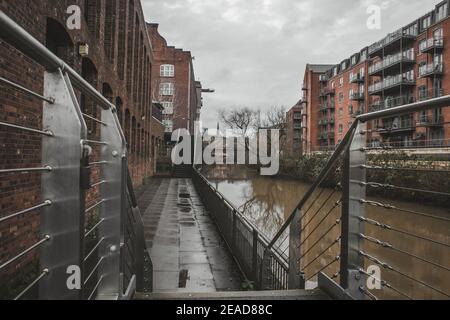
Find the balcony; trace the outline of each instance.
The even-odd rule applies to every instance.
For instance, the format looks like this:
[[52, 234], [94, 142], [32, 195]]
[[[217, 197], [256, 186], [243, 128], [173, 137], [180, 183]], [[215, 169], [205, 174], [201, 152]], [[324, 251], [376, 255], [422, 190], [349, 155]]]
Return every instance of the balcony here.
[[430, 91], [419, 91], [419, 101], [423, 101], [440, 97], [444, 95], [443, 89], [441, 89], [437, 88], [439, 89], [434, 89]]
[[444, 119], [442, 115], [436, 115], [430, 116], [426, 115], [424, 116], [420, 116], [417, 123], [417, 126], [436, 127], [440, 127], [444, 126]]
[[329, 79], [327, 75], [320, 75], [319, 78], [319, 82], [324, 83], [328, 82]]
[[319, 126], [327, 126], [329, 122], [329, 120], [327, 119], [323, 119], [319, 121]]
[[294, 130], [301, 130], [302, 128], [302, 124], [294, 124]]
[[321, 132], [320, 134], [319, 132], [318, 139], [321, 140], [327, 140], [331, 138], [334, 138], [334, 132]]
[[364, 83], [365, 81], [365, 77], [363, 76], [359, 73], [357, 74], [352, 74], [350, 77], [350, 83], [354, 84], [357, 83]]
[[400, 29], [395, 32], [390, 34], [382, 40], [374, 44], [369, 47], [368, 52], [370, 57], [380, 56], [388, 54], [400, 48], [400, 42], [407, 43], [415, 41], [416, 37], [417, 37], [418, 33], [417, 31], [409, 31], [408, 29], [402, 30], [404, 29]]
[[442, 63], [430, 63], [432, 64], [424, 65], [419, 67], [419, 76], [420, 78], [431, 77], [438, 77], [443, 76], [443, 71], [444, 67]]
[[443, 51], [444, 49], [444, 39], [442, 38], [430, 38], [432, 39], [428, 39], [425, 46], [421, 47], [420, 50], [423, 53], [428, 53], [432, 54], [435, 53], [439, 53]]
[[319, 110], [320, 111], [321, 111], [334, 110], [335, 108], [335, 104], [327, 103], [323, 105], [322, 105]]
[[320, 91], [320, 96], [322, 97], [331, 96], [335, 95], [335, 89], [329, 88], [327, 88]]
[[374, 112], [387, 109], [396, 107], [412, 103], [416, 102], [414, 101], [416, 100], [412, 97], [406, 96], [398, 96], [400, 97], [390, 98], [392, 99], [387, 99], [384, 101], [379, 101], [370, 105], [369, 106], [369, 112]]
[[395, 74], [400, 72], [401, 68], [400, 68], [402, 64], [406, 66], [413, 66], [415, 63], [415, 56], [413, 51], [405, 51], [405, 52], [386, 57], [383, 61], [381, 61], [369, 67], [369, 75], [374, 76], [378, 76]]
[[416, 83], [414, 77], [406, 77], [402, 75], [396, 75], [398, 76], [389, 77], [382, 81], [369, 86], [369, 94], [372, 95], [379, 95], [384, 91], [394, 91], [400, 86], [415, 86]]
[[364, 92], [355, 92], [350, 95], [350, 100], [357, 101], [363, 101], [365, 100], [365, 96]]
[[416, 129], [416, 124], [412, 119], [408, 119], [406, 120], [402, 120], [391, 122], [392, 123], [387, 123], [383, 126], [378, 128], [378, 132], [381, 134], [385, 135], [394, 134], [399, 134], [403, 133], [414, 132]]

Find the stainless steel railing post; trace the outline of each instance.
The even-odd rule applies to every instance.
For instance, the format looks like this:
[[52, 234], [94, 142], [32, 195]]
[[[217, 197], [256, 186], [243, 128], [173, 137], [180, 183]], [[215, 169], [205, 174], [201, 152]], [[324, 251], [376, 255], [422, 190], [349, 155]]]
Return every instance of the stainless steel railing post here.
[[[83, 155], [83, 147], [80, 141], [86, 137], [86, 125], [82, 117], [70, 83], [60, 70], [52, 73], [46, 72], [44, 78], [44, 95], [54, 97], [54, 103], [44, 102], [43, 109], [43, 127], [52, 132], [52, 136], [44, 136], [42, 143], [42, 160], [44, 164], [52, 167], [52, 171], [43, 173], [41, 183], [42, 197], [51, 201], [53, 205], [44, 207], [42, 210], [40, 226], [42, 235], [48, 235], [52, 238], [42, 246], [40, 258], [41, 269], [48, 269], [48, 274], [39, 281], [39, 299], [80, 299], [82, 295], [81, 288], [76, 284], [82, 280], [84, 224], [84, 216], [79, 212], [84, 212], [84, 192], [81, 188], [80, 173], [81, 160]], [[75, 270], [73, 283], [70, 283], [68, 270]], [[81, 274], [76, 274], [77, 267], [81, 270]]]
[[364, 226], [359, 217], [366, 217], [366, 206], [361, 200], [366, 198], [366, 187], [362, 184], [355, 184], [350, 181], [366, 181], [366, 152], [365, 152], [367, 133], [367, 123], [363, 122], [358, 122], [355, 134], [344, 156], [342, 184], [343, 190], [342, 220], [341, 235], [341, 286], [355, 299], [364, 299], [364, 296], [360, 289], [365, 287], [364, 279], [361, 275], [359, 269], [364, 267], [364, 260], [358, 253], [362, 248], [363, 242], [359, 235], [364, 232]]

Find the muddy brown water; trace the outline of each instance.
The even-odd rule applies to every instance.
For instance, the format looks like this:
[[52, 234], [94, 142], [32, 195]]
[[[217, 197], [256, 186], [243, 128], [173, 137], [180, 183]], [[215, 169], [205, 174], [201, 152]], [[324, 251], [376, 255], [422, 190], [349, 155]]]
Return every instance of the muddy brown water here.
[[[387, 248], [364, 240], [363, 251], [385, 263], [394, 269], [381, 268], [381, 279], [389, 284], [393, 289], [372, 290], [373, 294], [380, 298], [401, 299], [408, 297], [416, 299], [448, 299], [450, 292], [450, 222], [401, 211], [368, 206], [367, 217], [402, 231], [398, 232], [366, 224], [364, 232], [365, 235], [392, 245], [394, 249]], [[300, 200], [309, 188], [309, 184], [294, 180], [256, 176], [233, 180], [217, 179], [217, 176], [210, 179], [217, 189], [230, 201], [269, 238], [272, 238], [290, 215]], [[341, 207], [333, 209], [342, 196], [339, 192], [327, 189], [316, 191], [311, 198], [317, 201], [311, 201], [305, 206], [302, 233], [302, 263], [309, 286], [314, 286], [316, 279], [315, 274], [338, 256], [340, 251], [339, 242], [327, 249], [340, 235], [340, 225], [335, 226], [326, 236], [322, 237], [341, 215]], [[398, 208], [439, 217], [450, 218], [450, 208], [437, 207], [430, 204], [375, 198], [370, 198], [370, 200], [391, 204]], [[339, 262], [335, 262], [324, 270], [338, 281]], [[365, 268], [376, 264], [365, 258]], [[327, 217], [319, 226], [319, 223], [326, 215]], [[418, 237], [426, 238], [433, 241], [423, 240]]]

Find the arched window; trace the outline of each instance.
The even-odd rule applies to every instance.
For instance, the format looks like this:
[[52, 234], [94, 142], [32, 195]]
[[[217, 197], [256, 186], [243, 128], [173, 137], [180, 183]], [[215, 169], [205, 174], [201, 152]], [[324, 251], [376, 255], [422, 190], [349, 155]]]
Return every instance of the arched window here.
[[63, 25], [53, 19], [49, 18], [47, 19], [46, 42], [46, 47], [56, 55], [67, 63], [72, 66], [74, 57], [74, 45], [69, 35]]
[[109, 0], [104, 4], [106, 5], [105, 12], [104, 35], [104, 48], [106, 56], [112, 64], [115, 59], [115, 49], [116, 39], [115, 35], [116, 31], [116, 0]]
[[175, 75], [175, 69], [174, 65], [169, 64], [165, 64], [160, 66], [160, 76], [163, 77], [174, 77]]
[[[82, 58], [82, 77], [88, 82], [95, 88], [97, 88], [98, 76], [97, 69], [92, 61], [88, 58]], [[87, 95], [81, 94], [81, 110], [85, 113], [92, 117], [97, 118], [99, 113], [97, 104], [93, 100], [86, 96]], [[94, 120], [86, 119], [86, 123], [88, 127], [89, 133], [95, 136], [97, 135], [97, 124]]]
[[115, 104], [119, 121], [122, 127], [123, 127], [123, 103], [121, 98], [120, 97], [116, 97], [116, 99]]

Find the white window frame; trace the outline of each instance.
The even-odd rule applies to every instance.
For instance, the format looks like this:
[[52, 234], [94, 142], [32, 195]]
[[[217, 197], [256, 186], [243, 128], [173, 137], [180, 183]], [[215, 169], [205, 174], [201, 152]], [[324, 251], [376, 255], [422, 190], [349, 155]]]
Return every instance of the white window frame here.
[[174, 113], [174, 111], [173, 102], [163, 102], [161, 103], [164, 109], [163, 110], [163, 114], [166, 115], [173, 115]]
[[170, 133], [173, 132], [173, 121], [171, 120], [163, 120], [164, 128], [165, 126], [165, 131], [166, 133]]
[[448, 5], [449, 4], [445, 3], [439, 7], [438, 8], [436, 14], [436, 21], [440, 21], [447, 17]]
[[160, 66], [160, 76], [163, 77], [174, 77], [175, 75], [175, 66], [171, 64], [164, 64]]
[[160, 95], [163, 96], [173, 96], [174, 94], [174, 84], [169, 82], [165, 82], [167, 83], [161, 83], [160, 86]]

